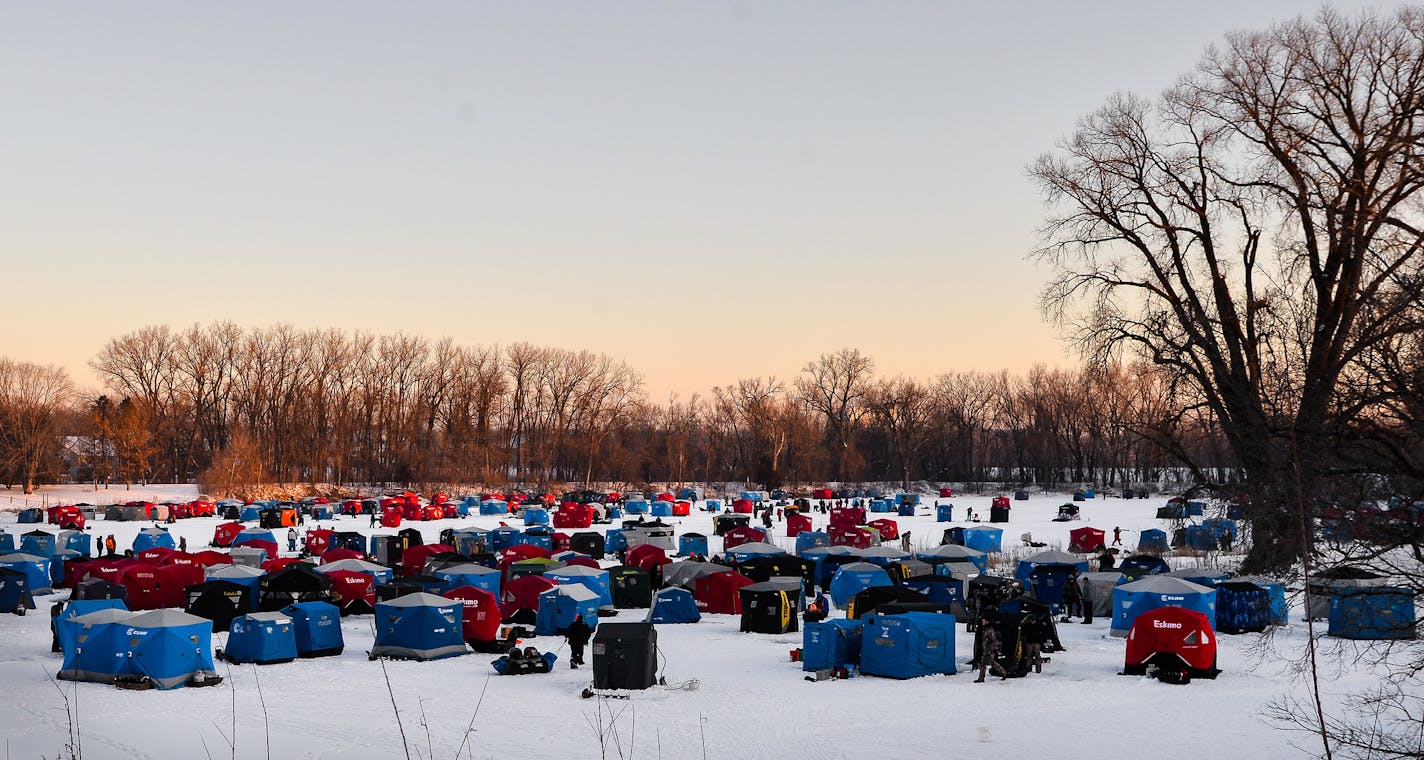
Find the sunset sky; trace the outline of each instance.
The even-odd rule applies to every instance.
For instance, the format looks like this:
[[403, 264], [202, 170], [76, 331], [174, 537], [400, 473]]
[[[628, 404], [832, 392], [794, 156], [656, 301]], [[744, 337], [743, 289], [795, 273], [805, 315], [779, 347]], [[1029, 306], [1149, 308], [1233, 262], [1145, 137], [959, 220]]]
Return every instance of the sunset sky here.
[[111, 337], [149, 324], [215, 321], [408, 332], [473, 344], [533, 343], [609, 353], [640, 369], [655, 400], [766, 373], [788, 378], [821, 353], [852, 345], [875, 358], [880, 373], [927, 377], [955, 369], [1022, 369], [1073, 362], [1036, 306], [1046, 273], [1028, 260], [1044, 208], [1023, 167], [1117, 89], [1152, 95], [1168, 86], [1229, 28], [1255, 28], [1320, 7], [1311, 0], [1195, 3], [697, 2], [441, 3], [6, 3], [0, 6], [0, 248], [5, 274], [0, 356], [68, 367], [82, 385], [98, 384], [85, 362]]

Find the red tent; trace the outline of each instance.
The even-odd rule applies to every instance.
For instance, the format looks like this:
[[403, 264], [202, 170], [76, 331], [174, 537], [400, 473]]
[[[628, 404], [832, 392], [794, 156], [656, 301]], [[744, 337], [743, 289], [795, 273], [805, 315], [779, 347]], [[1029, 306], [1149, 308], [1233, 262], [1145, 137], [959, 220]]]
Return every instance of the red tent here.
[[579, 556], [577, 557], [572, 557], [562, 560], [566, 566], [582, 566], [594, 569], [602, 569], [598, 562], [589, 557]]
[[665, 550], [660, 547], [649, 544], [643, 544], [627, 550], [624, 564], [628, 566], [637, 567], [651, 573], [658, 567], [671, 561], [667, 556]]
[[431, 497], [430, 501], [435, 504], [442, 505], [449, 501], [448, 495], [442, 492], [438, 492]]
[[190, 507], [186, 504], [169, 504], [170, 517], [175, 520], [180, 519], [186, 519], [192, 516]]
[[708, 614], [741, 614], [741, 608], [739, 589], [754, 583], [751, 579], [735, 571], [726, 571], [710, 574], [697, 578], [694, 585], [694, 600], [699, 611]]
[[551, 540], [554, 552], [561, 552], [571, 550], [570, 542], [571, 538], [568, 534], [556, 531], [551, 536]]
[[663, 492], [656, 495], [654, 500], [657, 501], [673, 502], [675, 499], [674, 495], [668, 492]]
[[896, 540], [899, 536], [898, 525], [896, 521], [891, 519], [877, 519], [868, 523], [868, 527], [875, 529], [878, 531], [882, 540]]
[[1104, 548], [1105, 544], [1105, 536], [1104, 531], [1089, 527], [1080, 527], [1070, 531], [1070, 537], [1069, 552], [1086, 553], [1095, 552]]
[[842, 507], [830, 509], [830, 526], [855, 526], [863, 524], [866, 519], [866, 512], [864, 508], [858, 507]]
[[507, 619], [516, 612], [523, 610], [537, 611], [539, 606], [539, 594], [556, 587], [558, 583], [540, 575], [526, 575], [504, 585], [500, 607], [503, 618]]
[[450, 503], [445, 503], [440, 506], [443, 519], [453, 519], [459, 516], [459, 508], [457, 505]]
[[332, 580], [332, 591], [336, 593], [340, 600], [338, 605], [343, 616], [354, 614], [366, 614], [374, 612], [375, 599], [374, 578], [368, 573], [349, 571], [332, 571], [327, 574]]
[[500, 552], [499, 568], [503, 570], [515, 562], [535, 558], [549, 558], [551, 554], [549, 550], [529, 544], [520, 543], [506, 548]]
[[380, 519], [381, 526], [389, 528], [396, 528], [400, 527], [402, 520], [402, 513], [398, 508], [385, 510]]
[[949, 498], [953, 497], [954, 493], [952, 488], [946, 487], [941, 487], [938, 492], [939, 497], [944, 498]]
[[567, 502], [560, 505], [552, 517], [553, 527], [560, 529], [582, 529], [591, 527], [594, 516], [594, 509], [588, 505]]
[[345, 515], [354, 516], [360, 514], [362, 510], [361, 502], [357, 500], [345, 500], [340, 503], [340, 512]]
[[622, 497], [621, 493], [616, 491], [610, 491], [605, 494], [605, 503], [612, 503], [620, 501]]
[[76, 506], [56, 506], [48, 509], [48, 522], [66, 529], [82, 530], [86, 524], [86, 519], [82, 511]]
[[1127, 638], [1124, 675], [1145, 675], [1148, 665], [1155, 665], [1162, 671], [1181, 673], [1196, 677], [1213, 678], [1219, 673], [1216, 667], [1216, 639], [1211, 623], [1205, 615], [1199, 612], [1177, 607], [1162, 607], [1141, 613], [1134, 622]]
[[796, 537], [800, 532], [813, 530], [812, 520], [809, 515], [795, 514], [791, 514], [786, 516], [786, 537]]
[[671, 510], [673, 516], [689, 516], [691, 509], [691, 503], [686, 501], [678, 501], [673, 503]]
[[365, 555], [360, 552], [346, 548], [325, 550], [320, 556], [321, 563], [325, 564], [345, 559], [364, 559]]
[[833, 498], [833, 493], [832, 489], [826, 488], [820, 488], [812, 490], [812, 498], [820, 500], [828, 500]]
[[444, 507], [437, 505], [429, 505], [422, 508], [422, 519], [427, 520], [438, 520], [446, 517]]
[[134, 558], [141, 562], [154, 566], [158, 566], [169, 556], [176, 553], [176, 550], [165, 547], [155, 546], [137, 553]]
[[335, 531], [327, 529], [317, 529], [315, 530], [308, 530], [306, 536], [306, 549], [311, 555], [318, 556], [325, 552]]
[[418, 546], [413, 546], [405, 549], [402, 554], [401, 565], [403, 575], [418, 575], [424, 573], [426, 560], [430, 555], [446, 552], [455, 552], [454, 547], [443, 544], [427, 544]]
[[267, 573], [272, 574], [289, 566], [295, 564], [302, 563], [303, 560], [293, 557], [281, 558], [270, 559], [262, 563], [261, 569]]
[[159, 568], [137, 564], [124, 569], [118, 580], [128, 591], [128, 608], [135, 611], [185, 606], [186, 601], [186, 587], [203, 582], [204, 576], [202, 569], [192, 565], [177, 565]]
[[732, 501], [732, 508], [735, 513], [742, 513], [749, 514], [754, 512], [754, 503], [749, 499], [738, 498]]
[[404, 520], [419, 521], [424, 519], [424, 509], [417, 503], [405, 503], [399, 506], [401, 515]]
[[206, 500], [195, 500], [184, 505], [188, 508], [189, 514], [193, 517], [199, 517], [214, 516], [216, 513], [216, 503]]
[[72, 560], [64, 562], [63, 567], [64, 572], [63, 585], [68, 588], [72, 588], [79, 582], [85, 579], [94, 560]]
[[122, 559], [96, 559], [89, 562], [86, 574], [90, 577], [99, 578], [111, 582], [118, 582], [125, 569], [133, 565], [148, 566], [131, 559], [126, 558]]
[[184, 565], [193, 565], [197, 564], [201, 567], [204, 566], [197, 562], [195, 555], [179, 551], [177, 552], [172, 552], [159, 560], [159, 566]]
[[858, 526], [844, 526], [832, 525], [828, 532], [831, 546], [848, 546], [856, 548], [868, 548], [874, 544], [874, 535], [871, 530]]
[[214, 536], [211, 542], [213, 546], [222, 547], [228, 547], [232, 545], [232, 542], [241, 531], [246, 528], [241, 522], [228, 522], [217, 526], [214, 531]]
[[213, 566], [233, 563], [231, 556], [223, 553], [210, 550], [205, 550], [191, 554], [195, 563], [204, 567], [209, 567]]
[[760, 529], [743, 526], [727, 530], [723, 535], [723, 541], [724, 549], [730, 549], [745, 543], [764, 542], [767, 537], [765, 532]]
[[460, 586], [445, 592], [441, 595], [450, 599], [462, 600], [464, 604], [462, 632], [466, 641], [490, 642], [497, 639], [502, 616], [502, 612], [495, 596], [487, 590], [470, 586]]
[[992, 499], [991, 507], [996, 508], [1011, 508], [1011, 500], [1006, 496], [997, 496]]

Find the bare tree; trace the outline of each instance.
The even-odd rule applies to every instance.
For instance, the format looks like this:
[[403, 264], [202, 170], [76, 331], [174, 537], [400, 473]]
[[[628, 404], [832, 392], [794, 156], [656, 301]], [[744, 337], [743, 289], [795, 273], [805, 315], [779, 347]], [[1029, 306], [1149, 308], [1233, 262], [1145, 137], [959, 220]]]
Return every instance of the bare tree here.
[[0, 357], [0, 457], [17, 476], [25, 493], [32, 493], [41, 475], [55, 475], [45, 469], [56, 467], [60, 432], [58, 422], [60, 413], [72, 403], [75, 397], [73, 384], [65, 371], [57, 366], [20, 362]]
[[831, 456], [831, 479], [838, 481], [845, 481], [854, 428], [865, 412], [863, 401], [868, 391], [874, 369], [874, 361], [857, 349], [846, 348], [833, 353], [824, 354], [803, 368], [803, 375], [797, 379], [795, 386], [799, 397], [808, 408], [824, 417]]

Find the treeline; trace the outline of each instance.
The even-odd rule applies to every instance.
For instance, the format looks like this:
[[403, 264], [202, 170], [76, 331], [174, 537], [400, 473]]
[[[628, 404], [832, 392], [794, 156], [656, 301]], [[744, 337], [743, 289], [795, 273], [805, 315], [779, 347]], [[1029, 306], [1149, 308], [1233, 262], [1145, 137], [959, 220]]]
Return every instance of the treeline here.
[[[198, 481], [219, 492], [258, 482], [487, 483], [747, 481], [769, 485], [825, 481], [1009, 481], [1047, 485], [1089, 481], [1112, 487], [1152, 480], [1184, 461], [1228, 467], [1212, 425], [1183, 408], [1161, 376], [1141, 366], [1066, 370], [1036, 367], [1026, 374], [957, 372], [926, 380], [876, 376], [873, 360], [851, 348], [816, 357], [796, 378], [752, 377], [686, 398], [648, 400], [640, 373], [607, 355], [529, 345], [465, 346], [413, 336], [298, 329], [287, 325], [248, 329], [223, 322], [181, 330], [155, 325], [112, 339], [90, 363], [108, 386], [104, 395], [55, 403], [53, 419], [82, 445], [69, 447], [70, 473], [94, 481]], [[29, 465], [31, 478], [61, 473], [55, 427], [49, 433], [53, 467]], [[5, 459], [10, 480], [22, 474]]]

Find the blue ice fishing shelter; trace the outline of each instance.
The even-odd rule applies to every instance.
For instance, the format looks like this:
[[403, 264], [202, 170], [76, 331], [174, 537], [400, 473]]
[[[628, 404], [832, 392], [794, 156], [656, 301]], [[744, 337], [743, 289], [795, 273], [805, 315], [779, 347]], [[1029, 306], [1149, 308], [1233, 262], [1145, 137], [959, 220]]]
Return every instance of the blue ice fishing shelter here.
[[524, 542], [522, 532], [517, 528], [510, 526], [500, 526], [490, 531], [490, 551], [497, 553], [504, 549]]
[[1144, 612], [1162, 607], [1180, 607], [1198, 612], [1214, 623], [1216, 616], [1216, 590], [1167, 575], [1155, 575], [1117, 586], [1113, 590], [1113, 613], [1110, 632], [1113, 636], [1126, 637], [1137, 617]]
[[546, 509], [539, 507], [531, 507], [523, 510], [522, 520], [526, 526], [537, 525], [547, 525], [551, 522], [549, 513]]
[[892, 511], [893, 505], [891, 501], [884, 499], [875, 499], [870, 502], [870, 512], [875, 513], [888, 513]]
[[53, 557], [56, 552], [60, 548], [58, 538], [55, 534], [40, 530], [36, 530], [25, 533], [21, 537], [20, 553], [44, 557]]
[[1128, 557], [1119, 562], [1116, 569], [1122, 573], [1134, 579], [1150, 575], [1165, 574], [1171, 572], [1171, 566], [1161, 557], [1149, 554], [1137, 554]]
[[170, 532], [166, 529], [155, 527], [142, 529], [135, 537], [132, 546], [135, 555], [150, 548], [159, 547], [176, 550], [177, 544]]
[[333, 513], [330, 504], [315, 504], [310, 507], [310, 517], [315, 520], [328, 520], [332, 519]]
[[[64, 639], [76, 629], [70, 626], [63, 625], [63, 621], [68, 621], [83, 615], [102, 610], [111, 609], [128, 612], [127, 606], [122, 599], [105, 598], [107, 599], [88, 599], [72, 600], [65, 603], [62, 611], [54, 620], [54, 629], [56, 637], [61, 643], [61, 652], [66, 645], [72, 646], [74, 642]], [[10, 609], [1, 606], [0, 609]]]
[[18, 612], [22, 609], [35, 609], [35, 605], [29, 590], [27, 575], [23, 572], [0, 567], [0, 613], [7, 613]]
[[1264, 631], [1270, 624], [1270, 593], [1264, 588], [1253, 583], [1236, 581], [1227, 581], [1216, 585], [1217, 597], [1216, 617], [1214, 626], [1218, 633], [1232, 634]]
[[919, 504], [920, 498], [920, 494], [900, 493], [895, 495], [895, 503], [897, 506], [905, 504], [916, 506]]
[[678, 555], [686, 557], [695, 554], [706, 557], [709, 552], [708, 539], [706, 535], [694, 532], [692, 533], [686, 533], [679, 537], [678, 544]]
[[1330, 598], [1328, 635], [1344, 638], [1366, 640], [1415, 639], [1417, 622], [1413, 590], [1407, 588], [1379, 586], [1336, 588]]
[[493, 594], [498, 599], [501, 594], [501, 582], [502, 574], [499, 570], [472, 563], [463, 563], [446, 567], [434, 572], [433, 575], [444, 580], [442, 592], [462, 586], [469, 586], [486, 590]]
[[704, 511], [713, 512], [721, 511], [723, 506], [721, 500], [717, 499], [708, 499], [704, 504]]
[[36, 595], [53, 593], [50, 572], [51, 559], [21, 552], [4, 555], [0, 555], [0, 567], [24, 573], [30, 595]]
[[963, 533], [965, 546], [985, 553], [998, 552], [1002, 551], [1001, 545], [1002, 537], [1002, 529], [989, 527], [976, 526], [965, 528]]
[[1020, 560], [1016, 565], [1015, 578], [1019, 580], [1027, 580], [1035, 568], [1042, 566], [1065, 566], [1077, 569], [1081, 574], [1089, 571], [1088, 562], [1076, 555], [1056, 550], [1046, 550], [1034, 554]]
[[1214, 551], [1219, 548], [1218, 533], [1203, 525], [1190, 525], [1185, 528], [1184, 535], [1184, 543], [1187, 548], [1200, 551]]
[[1169, 550], [1167, 534], [1162, 530], [1154, 528], [1143, 529], [1139, 534], [1138, 552], [1164, 553]]
[[457, 517], [468, 517], [471, 513], [472, 508], [470, 504], [464, 501], [455, 502], [456, 514]]
[[759, 504], [763, 499], [762, 493], [758, 491], [755, 492], [751, 491], [745, 491], [740, 494], [740, 498], [748, 500]]
[[552, 530], [543, 526], [534, 526], [527, 529], [522, 536], [522, 543], [537, 547], [552, 552], [554, 546], [552, 534]]
[[858, 665], [860, 659], [862, 631], [866, 619], [829, 619], [821, 621], [805, 623], [801, 656], [802, 670], [811, 671]]
[[260, 528], [248, 528], [241, 531], [234, 537], [232, 547], [240, 546], [253, 541], [261, 541], [277, 543], [276, 537], [271, 530]]
[[127, 642], [121, 642], [123, 631], [122, 623], [137, 615], [122, 607], [107, 607], [72, 617], [61, 616], [56, 622], [56, 635], [61, 645], [63, 659], [57, 677], [63, 680], [90, 681], [112, 683], [117, 676], [129, 673], [130, 664], [123, 648]]
[[867, 562], [854, 562], [839, 566], [832, 578], [828, 589], [832, 600], [838, 608], [843, 608], [854, 596], [867, 588], [878, 586], [890, 586], [895, 585], [885, 569]]
[[[820, 546], [805, 550], [800, 557], [814, 563], [812, 577], [819, 586], [826, 589], [836, 570], [843, 564], [857, 561], [851, 548], [843, 546]], [[827, 557], [835, 557], [839, 559], [828, 562]]]
[[1190, 517], [1193, 516], [1202, 516], [1205, 508], [1205, 503], [1201, 501], [1194, 501], [1187, 501], [1185, 505], [1185, 514]]
[[627, 549], [627, 539], [621, 528], [609, 528], [605, 534], [605, 553], [613, 553]]
[[954, 508], [952, 503], [945, 503], [936, 505], [936, 522], [951, 522]]
[[477, 553], [482, 545], [487, 550], [492, 544], [490, 532], [475, 528], [464, 528], [453, 533], [454, 547], [459, 554], [469, 556]]
[[463, 639], [463, 602], [427, 593], [412, 593], [376, 604], [376, 634], [375, 645], [370, 651], [370, 657], [387, 657], [425, 661], [466, 654], [468, 650]]
[[44, 510], [37, 508], [29, 508], [19, 511], [17, 522], [23, 524], [31, 524], [44, 522]]
[[87, 557], [93, 557], [93, 538], [92, 534], [81, 531], [66, 531], [61, 534], [64, 540], [62, 548], [72, 550]]
[[898, 516], [909, 517], [914, 517], [916, 509], [916, 504], [905, 502], [897, 505], [897, 512]]
[[684, 588], [665, 588], [653, 595], [648, 621], [655, 624], [669, 624], [696, 623], [700, 621], [700, 614], [692, 593]]
[[1078, 574], [1087, 572], [1086, 562], [1077, 560], [1073, 555], [1066, 555], [1066, 559], [1043, 555], [1059, 555], [1063, 552], [1042, 552], [1020, 562], [1016, 570], [1016, 578], [1022, 581], [1029, 596], [1034, 599], [1050, 606], [1050, 611], [1056, 613], [1058, 607], [1062, 602], [1066, 585], [1074, 580]]
[[822, 531], [802, 531], [796, 535], [795, 554], [801, 556], [806, 551], [813, 548], [829, 546], [830, 545], [828, 533]]
[[211, 621], [173, 609], [164, 609], [138, 613], [131, 613], [116, 609], [106, 609], [76, 617], [61, 624], [71, 628], [60, 639], [64, 646], [64, 661], [58, 676], [62, 679], [113, 683], [115, 679], [142, 680], [159, 689], [171, 689], [186, 685], [191, 681], [216, 679], [211, 652]]
[[650, 510], [649, 502], [645, 500], [631, 500], [623, 502], [623, 511], [627, 514], [647, 514]]
[[1237, 524], [1235, 520], [1219, 518], [1208, 518], [1201, 522], [1202, 527], [1208, 529], [1219, 540], [1221, 535], [1228, 535], [1233, 543], [1237, 538]]
[[0, 553], [13, 553], [16, 549], [14, 535], [4, 530], [0, 530]]
[[1168, 576], [1182, 579], [1198, 585], [1213, 588], [1230, 577], [1228, 572], [1203, 568], [1184, 568], [1163, 573]]
[[684, 487], [679, 490], [678, 495], [679, 499], [689, 501], [693, 501], [701, 497], [700, 496], [699, 489], [691, 487]]
[[479, 515], [503, 515], [508, 513], [508, 507], [507, 502], [499, 500], [487, 500], [479, 502]]
[[1283, 625], [1288, 622], [1289, 608], [1286, 596], [1284, 583], [1277, 579], [1260, 576], [1241, 576], [1233, 579], [1234, 581], [1252, 583], [1266, 590], [1270, 598], [1269, 615], [1268, 622], [1272, 625]]
[[542, 576], [559, 584], [576, 584], [584, 586], [599, 596], [599, 606], [611, 606], [612, 602], [609, 578], [607, 570], [590, 568], [582, 565], [570, 565], [546, 571]]
[[63, 587], [65, 575], [65, 563], [72, 561], [81, 561], [86, 558], [77, 552], [66, 549], [60, 549], [50, 558], [50, 575], [52, 588], [58, 588]]
[[298, 657], [293, 621], [289, 616], [278, 612], [258, 612], [236, 617], [231, 621], [227, 642], [223, 652], [224, 658], [235, 663], [271, 664], [292, 661]]
[[955, 616], [921, 611], [889, 615], [872, 614], [866, 617], [862, 633], [860, 669], [864, 674], [903, 679], [935, 674], [952, 674], [956, 673], [955, 658]]
[[659, 517], [670, 517], [673, 513], [673, 503], [665, 501], [656, 501], [651, 506], [651, 515]]
[[233, 564], [213, 566], [206, 571], [206, 579], [211, 580], [220, 580], [238, 584], [248, 588], [250, 609], [256, 609], [259, 605], [261, 578], [267, 574], [259, 568]]
[[248, 504], [241, 507], [239, 520], [243, 522], [256, 521], [260, 520], [260, 515], [261, 507], [256, 504]]
[[344, 641], [340, 623], [340, 611], [335, 605], [321, 601], [308, 601], [289, 605], [280, 611], [292, 619], [298, 657], [307, 658], [340, 655], [344, 649]]
[[584, 586], [575, 584], [557, 586], [540, 594], [535, 626], [535, 635], [560, 635], [574, 620], [576, 616], [582, 615], [585, 623], [592, 627], [596, 627], [598, 619], [599, 597], [596, 593]]

